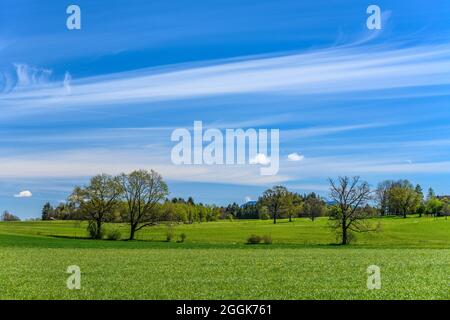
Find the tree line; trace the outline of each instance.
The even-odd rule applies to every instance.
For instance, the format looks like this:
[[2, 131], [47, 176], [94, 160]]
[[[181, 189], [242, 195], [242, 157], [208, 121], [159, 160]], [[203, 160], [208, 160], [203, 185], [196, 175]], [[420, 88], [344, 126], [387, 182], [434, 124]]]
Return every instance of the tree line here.
[[262, 196], [256, 201], [250, 201], [241, 206], [236, 203], [233, 203], [225, 207], [221, 207], [222, 216], [240, 219], [274, 219], [274, 224], [278, 218], [289, 218], [290, 222], [294, 217], [308, 217], [313, 220], [318, 217], [328, 215], [328, 207], [325, 199], [313, 192], [306, 194], [300, 194], [288, 191], [284, 186], [274, 186], [273, 188], [266, 190]]
[[[373, 191], [367, 182], [363, 181], [358, 177], [341, 177], [329, 180], [330, 189], [328, 201], [315, 193], [301, 194], [290, 191], [285, 186], [275, 186], [265, 191], [258, 199], [240, 206], [236, 203], [225, 206], [205, 205], [201, 203], [195, 203], [191, 196], [186, 200], [182, 198], [168, 198], [169, 190], [161, 175], [152, 170], [137, 170], [127, 174], [123, 173], [117, 176], [102, 174], [92, 177], [86, 186], [76, 186], [66, 201], [53, 208], [49, 202], [45, 204], [42, 211], [42, 220], [88, 220], [88, 234], [95, 239], [103, 238], [103, 223], [108, 222], [121, 222], [129, 224], [129, 239], [133, 240], [138, 230], [162, 222], [191, 223], [213, 221], [220, 219], [272, 219], [275, 225], [280, 218], [287, 218], [291, 221], [297, 217], [307, 217], [314, 221], [316, 217], [327, 216], [343, 244], [350, 243], [353, 233], [374, 231], [378, 228], [371, 225], [367, 218], [390, 215], [398, 215], [406, 218], [408, 214], [443, 216], [450, 216], [450, 198], [436, 196], [431, 187], [425, 196], [420, 185], [415, 186], [407, 180], [389, 181], [380, 182]], [[6, 214], [7, 219], [17, 219]]]

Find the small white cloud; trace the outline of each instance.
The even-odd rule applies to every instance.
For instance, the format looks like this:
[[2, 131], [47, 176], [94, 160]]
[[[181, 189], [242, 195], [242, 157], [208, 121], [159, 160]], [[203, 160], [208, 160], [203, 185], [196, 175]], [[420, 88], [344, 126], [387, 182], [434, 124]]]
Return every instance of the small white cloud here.
[[411, 160], [406, 160], [405, 162], [408, 164], [412, 164], [413, 161]]
[[246, 203], [247, 202], [253, 201], [252, 200], [250, 196], [246, 196], [245, 199]]
[[299, 155], [299, 154], [294, 152], [294, 153], [289, 154], [288, 157], [288, 161], [300, 161], [304, 160], [305, 157], [303, 155]]
[[259, 153], [253, 158], [249, 160], [249, 163], [252, 164], [256, 164], [265, 165], [270, 164], [270, 158], [265, 155], [261, 153]]
[[19, 198], [25, 198], [32, 197], [32, 193], [30, 191], [26, 190], [24, 191], [22, 191], [17, 194], [14, 195], [14, 197]]

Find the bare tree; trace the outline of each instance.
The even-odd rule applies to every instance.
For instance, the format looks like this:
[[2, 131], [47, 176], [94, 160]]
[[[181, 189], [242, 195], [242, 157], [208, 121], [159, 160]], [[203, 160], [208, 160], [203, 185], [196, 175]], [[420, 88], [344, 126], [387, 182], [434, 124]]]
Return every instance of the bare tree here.
[[351, 178], [346, 176], [344, 177], [339, 177], [337, 181], [329, 178], [330, 188], [330, 196], [337, 204], [335, 208], [331, 213], [330, 218], [334, 220], [335, 222], [333, 226], [341, 238], [341, 244], [345, 245], [350, 242], [350, 232], [362, 232], [373, 231], [373, 230], [364, 218], [366, 218], [366, 214], [363, 208], [371, 198], [371, 191], [367, 182], [361, 181], [359, 177], [353, 177]]
[[122, 173], [119, 177], [120, 184], [123, 192], [123, 196], [126, 202], [126, 208], [128, 220], [130, 224], [130, 235], [129, 239], [133, 241], [136, 232], [143, 228], [152, 224], [157, 220], [157, 207], [160, 202], [165, 199], [168, 194], [168, 188], [166, 184], [163, 180], [160, 174], [152, 170], [150, 172], [146, 170], [138, 170], [127, 174]]
[[102, 236], [102, 223], [106, 221], [113, 212], [120, 199], [121, 189], [117, 179], [106, 174], [102, 174], [93, 177], [87, 186], [83, 187], [76, 187], [69, 198], [69, 200], [75, 208], [80, 210], [80, 211], [89, 221], [88, 231], [93, 239], [100, 239]]

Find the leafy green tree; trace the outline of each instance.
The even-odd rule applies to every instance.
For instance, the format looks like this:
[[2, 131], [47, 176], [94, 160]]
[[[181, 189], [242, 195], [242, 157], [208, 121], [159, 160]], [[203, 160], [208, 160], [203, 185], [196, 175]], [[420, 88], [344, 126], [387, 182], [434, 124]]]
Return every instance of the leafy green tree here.
[[418, 196], [420, 201], [423, 202], [424, 200], [424, 196], [423, 191], [420, 185], [418, 183], [415, 188], [415, 192], [416, 192]]
[[62, 202], [57, 205], [53, 210], [51, 217], [52, 217], [59, 220], [78, 220], [82, 219], [82, 217], [80, 213], [71, 201], [68, 202]]
[[208, 216], [208, 221], [217, 221], [219, 218], [221, 214], [221, 211], [219, 207], [213, 205], [213, 206], [210, 207], [209, 218]]
[[203, 204], [199, 204], [196, 206], [197, 208], [199, 222], [204, 222], [206, 221], [207, 213], [207, 209]]
[[160, 210], [160, 219], [166, 221], [177, 221], [178, 219], [176, 211], [176, 204], [166, 200], [161, 206], [159, 212]]
[[413, 186], [409, 181], [405, 180], [400, 180], [393, 185], [389, 191], [389, 200], [391, 209], [397, 214], [401, 214], [406, 219], [407, 214], [416, 212], [416, 210], [420, 203], [420, 198]]
[[279, 218], [282, 211], [284, 209], [289, 205], [289, 201], [290, 193], [285, 187], [281, 186], [274, 186], [274, 187], [265, 191], [258, 201], [262, 206], [266, 206], [273, 220], [275, 225], [278, 217]]
[[187, 201], [187, 203], [191, 205], [195, 205], [195, 203], [192, 197], [189, 197]]
[[424, 196], [423, 191], [420, 185], [418, 183], [415, 188], [415, 192], [417, 193], [418, 199], [418, 204], [416, 208], [416, 213], [419, 214], [419, 217], [423, 217], [421, 216], [425, 213]]
[[430, 215], [436, 216], [441, 212], [444, 207], [444, 203], [440, 200], [435, 197], [428, 199], [426, 203], [426, 208], [427, 214], [432, 214]]
[[198, 211], [196, 206], [192, 205], [187, 203], [186, 205], [188, 217], [189, 224], [190, 222], [191, 224], [198, 221]]
[[91, 177], [89, 184], [84, 187], [76, 186], [69, 199], [75, 208], [77, 208], [89, 221], [88, 229], [92, 238], [99, 239], [102, 237], [102, 225], [112, 214], [115, 208], [119, 203], [122, 192], [119, 184], [117, 178], [111, 176], [106, 174], [102, 174]]
[[428, 190], [427, 196], [427, 200], [428, 200], [432, 199], [436, 197], [435, 193], [432, 187], [431, 186]]
[[303, 214], [308, 217], [313, 221], [318, 217], [321, 216], [325, 215], [326, 209], [326, 205], [324, 201], [314, 193], [312, 193], [305, 198], [303, 205]]
[[42, 220], [49, 220], [52, 216], [54, 212], [54, 207], [53, 209], [52, 205], [48, 202], [44, 204], [42, 211], [42, 217], [41, 215]]
[[416, 214], [418, 214], [420, 218], [421, 217], [425, 214], [427, 213], [427, 211], [426, 204], [423, 202], [419, 204], [416, 209]]
[[228, 205], [225, 210], [225, 215], [232, 214], [235, 218], [240, 216], [241, 214], [241, 209], [239, 205], [235, 202], [232, 202], [234, 203]]
[[178, 221], [183, 222], [187, 222], [188, 220], [187, 207], [185, 204], [181, 203], [176, 203], [174, 206], [174, 211]]
[[446, 221], [449, 215], [450, 217], [450, 203], [446, 202], [444, 202], [442, 210], [443, 216], [444, 214]]
[[262, 205], [258, 205], [258, 210], [259, 218], [262, 220], [266, 220], [270, 219], [270, 215], [267, 206]]
[[292, 218], [295, 217], [299, 215], [303, 208], [303, 200], [301, 196], [299, 194], [290, 192], [288, 191], [286, 195], [286, 201], [284, 210], [285, 214], [289, 217], [289, 222], [292, 222]]
[[238, 218], [243, 219], [258, 219], [259, 217], [259, 212], [260, 208], [258, 207], [257, 203], [249, 202], [247, 203], [245, 203], [241, 208]]

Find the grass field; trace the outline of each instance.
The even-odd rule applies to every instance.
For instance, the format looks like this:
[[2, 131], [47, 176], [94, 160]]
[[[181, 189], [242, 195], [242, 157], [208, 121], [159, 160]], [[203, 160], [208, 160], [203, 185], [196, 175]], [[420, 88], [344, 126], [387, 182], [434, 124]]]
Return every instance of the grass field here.
[[[381, 232], [359, 235], [356, 243], [345, 247], [333, 245], [336, 240], [328, 225], [327, 219], [319, 219], [313, 222], [307, 219], [297, 219], [291, 223], [283, 219], [276, 226], [270, 221], [224, 221], [174, 226], [175, 236], [184, 233], [188, 236], [184, 243], [166, 242], [167, 226], [163, 225], [148, 228], [139, 233], [136, 241], [112, 241], [83, 239], [86, 235], [86, 224], [70, 221], [0, 223], [0, 299], [7, 299], [450, 299], [450, 220], [429, 218], [380, 218]], [[381, 290], [368, 290], [366, 268], [373, 263], [381, 268], [382, 286]], [[69, 290], [66, 286], [68, 265], [78, 265], [82, 271], [81, 290]], [[273, 245], [246, 245], [246, 238], [252, 234], [272, 235]], [[126, 237], [127, 225], [111, 224], [106, 228], [119, 228]]]

